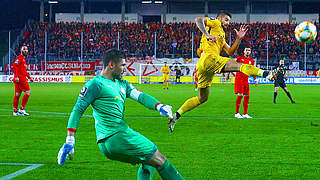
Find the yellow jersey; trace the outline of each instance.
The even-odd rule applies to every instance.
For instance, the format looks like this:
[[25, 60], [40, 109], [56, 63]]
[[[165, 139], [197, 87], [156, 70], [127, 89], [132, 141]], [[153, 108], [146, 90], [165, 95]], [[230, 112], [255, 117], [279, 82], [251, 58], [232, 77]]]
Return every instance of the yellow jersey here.
[[170, 70], [169, 66], [163, 66], [161, 69], [161, 73], [163, 73], [165, 75], [169, 75], [170, 71]]
[[222, 51], [225, 44], [226, 44], [225, 37], [225, 33], [222, 27], [222, 26], [221, 22], [217, 19], [209, 18], [207, 18], [207, 23], [206, 28], [209, 34], [217, 37], [217, 41], [213, 42], [208, 41], [205, 35], [202, 35], [200, 48], [206, 53], [218, 56], [220, 56], [221, 51]]

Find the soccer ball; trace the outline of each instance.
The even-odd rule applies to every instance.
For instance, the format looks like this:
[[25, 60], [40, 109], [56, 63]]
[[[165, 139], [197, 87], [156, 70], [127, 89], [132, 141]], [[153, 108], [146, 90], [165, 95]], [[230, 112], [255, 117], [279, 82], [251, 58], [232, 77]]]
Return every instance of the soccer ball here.
[[310, 43], [316, 38], [317, 34], [317, 29], [315, 25], [310, 22], [306, 21], [303, 22], [296, 26], [295, 31], [295, 37], [297, 40], [298, 41], [306, 44], [309, 43]]

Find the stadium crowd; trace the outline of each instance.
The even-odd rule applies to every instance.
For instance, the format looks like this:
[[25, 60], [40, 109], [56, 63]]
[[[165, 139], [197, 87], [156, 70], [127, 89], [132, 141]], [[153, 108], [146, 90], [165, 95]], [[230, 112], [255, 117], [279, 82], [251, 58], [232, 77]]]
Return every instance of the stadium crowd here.
[[[16, 52], [19, 52], [19, 47], [24, 44], [29, 46], [30, 57], [42, 57], [44, 53], [45, 43], [45, 32], [47, 32], [47, 53], [61, 59], [75, 58], [80, 56], [81, 48], [81, 32], [83, 32], [83, 50], [85, 57], [101, 57], [104, 51], [111, 48], [116, 48], [118, 45], [118, 32], [119, 34], [120, 49], [124, 50], [127, 54], [138, 57], [150, 56], [154, 56], [154, 39], [156, 31], [157, 51], [157, 57], [173, 57], [173, 53], [177, 57], [191, 57], [192, 37], [192, 32], [194, 32], [194, 53], [199, 46], [201, 34], [194, 23], [171, 23], [167, 24], [157, 23], [90, 23], [83, 24], [79, 23], [41, 23], [38, 22], [28, 25], [23, 35], [16, 48]], [[294, 29], [297, 24], [292, 24], [255, 23], [248, 26], [250, 27], [243, 44], [251, 46], [253, 50], [253, 58], [266, 59], [267, 33], [268, 37], [269, 57], [277, 59], [282, 58], [294, 59], [303, 58], [304, 50], [304, 46], [296, 41], [294, 37]], [[320, 58], [319, 38], [308, 46], [307, 53], [316, 58]], [[226, 41], [229, 43], [231, 31], [231, 41], [233, 42], [235, 37], [234, 28], [237, 28], [242, 24], [238, 23], [233, 23], [225, 29], [226, 33]]]

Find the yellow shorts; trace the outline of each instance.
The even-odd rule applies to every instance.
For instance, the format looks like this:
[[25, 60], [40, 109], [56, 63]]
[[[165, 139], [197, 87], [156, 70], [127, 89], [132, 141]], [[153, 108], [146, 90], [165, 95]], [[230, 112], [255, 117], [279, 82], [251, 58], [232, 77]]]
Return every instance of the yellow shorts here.
[[216, 73], [220, 73], [223, 68], [230, 59], [231, 58], [226, 57], [218, 56], [206, 53], [204, 53], [200, 58], [198, 62], [197, 63], [197, 68], [196, 66], [197, 71], [196, 74], [198, 78], [198, 87], [201, 88], [205, 88], [211, 86], [212, 80], [214, 76]]
[[165, 79], [162, 81], [169, 81], [169, 76], [170, 78], [169, 74], [167, 75], [163, 75], [163, 79]]

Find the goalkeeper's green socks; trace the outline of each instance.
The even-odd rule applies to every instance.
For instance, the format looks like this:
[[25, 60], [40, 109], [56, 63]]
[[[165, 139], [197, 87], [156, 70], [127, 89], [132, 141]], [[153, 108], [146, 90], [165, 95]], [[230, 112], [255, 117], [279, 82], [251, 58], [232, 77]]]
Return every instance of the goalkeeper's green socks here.
[[156, 169], [156, 168], [153, 167], [149, 165], [143, 164], [142, 164], [139, 169], [138, 172], [137, 179], [140, 180], [151, 180], [154, 173]]
[[168, 160], [166, 160], [161, 167], [157, 168], [157, 172], [158, 171], [160, 175], [163, 180], [184, 180], [184, 179], [178, 171], [170, 164]]

